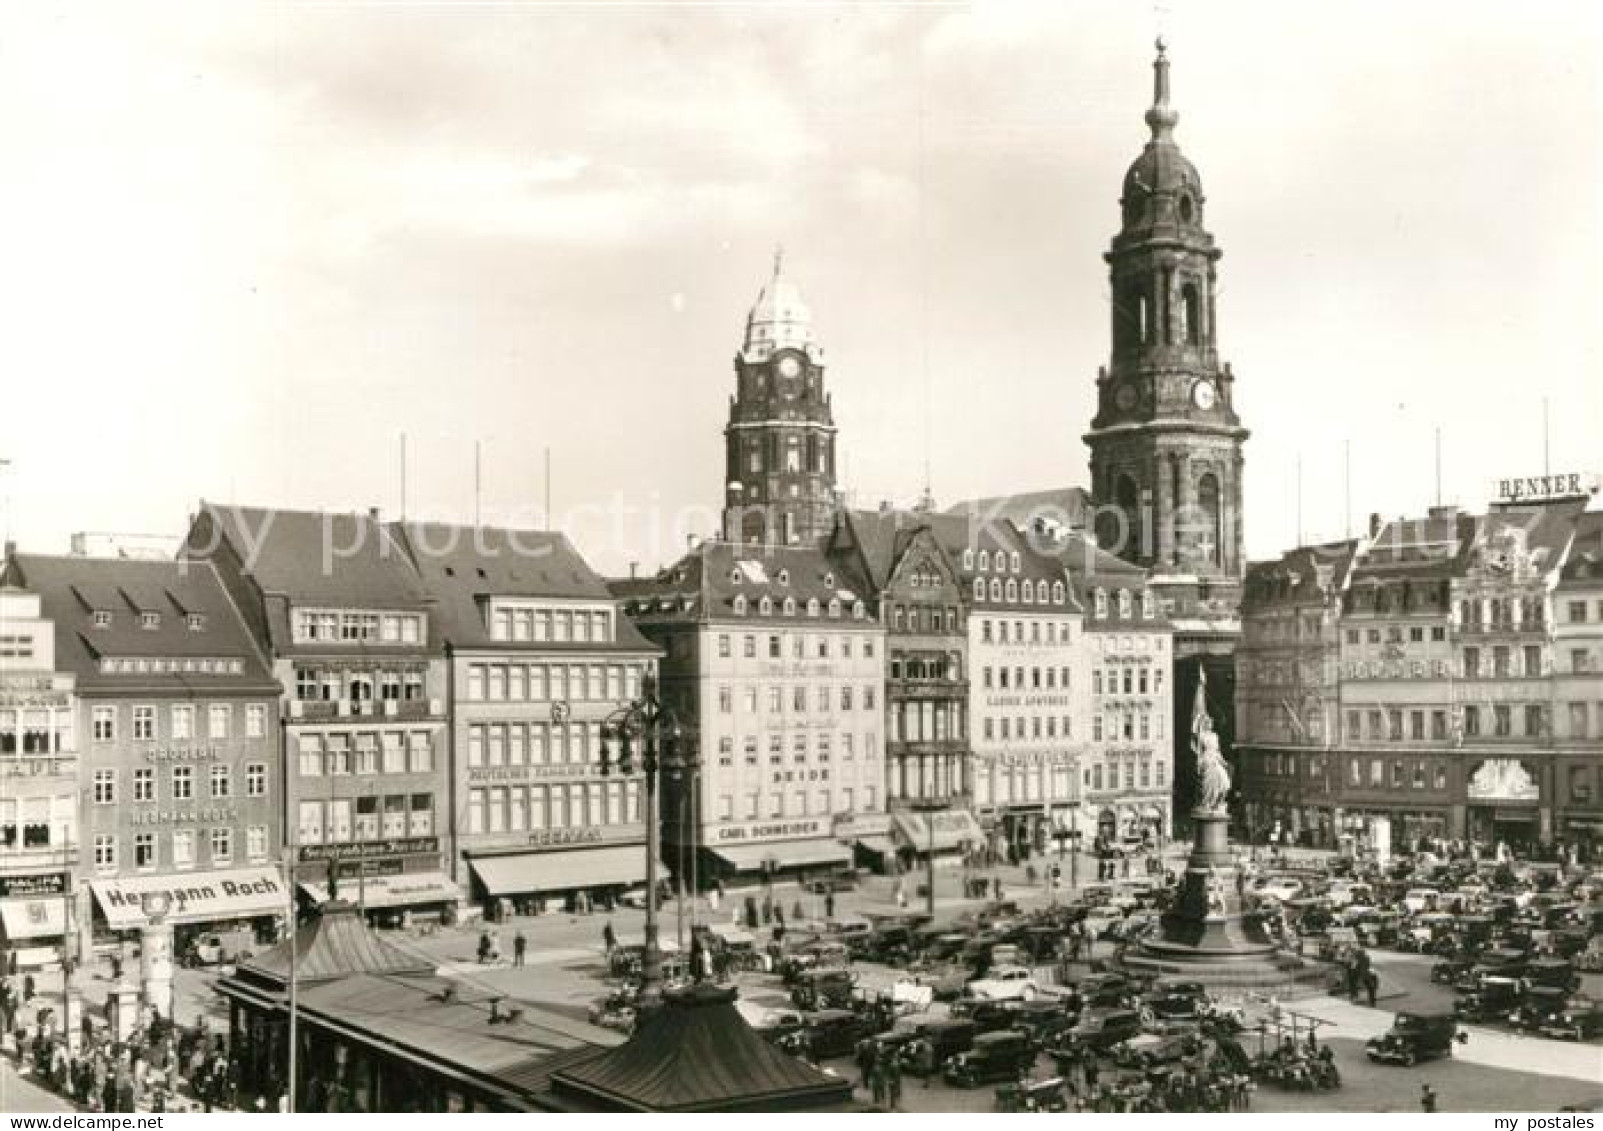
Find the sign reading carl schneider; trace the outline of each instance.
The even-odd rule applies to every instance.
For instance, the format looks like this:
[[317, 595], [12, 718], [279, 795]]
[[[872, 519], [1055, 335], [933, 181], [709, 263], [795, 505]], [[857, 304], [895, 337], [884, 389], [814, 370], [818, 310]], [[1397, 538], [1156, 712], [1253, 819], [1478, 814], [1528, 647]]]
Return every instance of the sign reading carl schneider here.
[[754, 822], [720, 826], [713, 830], [713, 839], [720, 843], [736, 843], [746, 841], [755, 841], [820, 837], [831, 835], [831, 828], [821, 820]]

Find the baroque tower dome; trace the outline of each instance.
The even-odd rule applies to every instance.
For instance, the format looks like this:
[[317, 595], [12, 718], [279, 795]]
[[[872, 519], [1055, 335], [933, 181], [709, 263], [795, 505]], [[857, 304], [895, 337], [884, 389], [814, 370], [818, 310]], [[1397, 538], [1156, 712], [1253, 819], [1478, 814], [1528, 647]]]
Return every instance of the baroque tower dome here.
[[795, 283], [783, 273], [783, 249], [775, 252], [772, 278], [762, 289], [748, 316], [741, 355], [746, 361], [761, 361], [777, 351], [788, 348], [801, 350], [815, 360], [821, 360], [822, 351], [813, 344], [812, 314]]
[[1180, 151], [1172, 135], [1180, 117], [1170, 102], [1169, 64], [1164, 44], [1160, 38], [1154, 65], [1154, 103], [1144, 115], [1152, 136], [1124, 177], [1121, 203], [1124, 231], [1146, 233], [1158, 226], [1201, 228], [1203, 191], [1196, 168]]

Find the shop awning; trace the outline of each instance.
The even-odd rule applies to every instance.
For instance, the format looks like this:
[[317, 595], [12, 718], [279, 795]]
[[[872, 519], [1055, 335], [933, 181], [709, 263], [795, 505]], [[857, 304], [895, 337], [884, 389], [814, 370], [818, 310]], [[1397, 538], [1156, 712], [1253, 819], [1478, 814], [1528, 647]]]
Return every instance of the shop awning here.
[[18, 941], [61, 936], [65, 934], [65, 905], [62, 897], [48, 898], [16, 899], [0, 900], [0, 924], [8, 941]]
[[[340, 899], [355, 903], [360, 903], [369, 909], [459, 901], [461, 894], [459, 887], [441, 872], [420, 872], [386, 876], [340, 877], [337, 890]], [[325, 903], [329, 897], [326, 883], [301, 882], [300, 888], [317, 904]]]
[[894, 846], [890, 837], [886, 836], [860, 836], [855, 839], [855, 844], [866, 851], [879, 856], [886, 856], [894, 853]]
[[893, 813], [893, 826], [899, 838], [915, 852], [928, 852], [931, 845], [931, 826], [933, 823], [933, 846], [936, 852], [955, 849], [967, 842], [970, 846], [982, 843], [985, 838], [984, 832], [970, 811], [963, 808], [930, 812], [905, 811]]
[[266, 866], [221, 871], [127, 877], [115, 880], [93, 881], [90, 886], [108, 924], [113, 930], [135, 929], [147, 923], [142, 897], [164, 894], [169, 898], [165, 921], [177, 924], [221, 921], [287, 913], [287, 890], [276, 867]]
[[751, 844], [734, 847], [721, 846], [711, 849], [714, 855], [739, 871], [754, 871], [762, 869], [766, 861], [773, 860], [780, 868], [849, 863], [851, 853], [848, 847], [833, 839], [819, 838]]
[[646, 851], [640, 844], [551, 852], [536, 852], [471, 858], [469, 863], [487, 893], [493, 896], [528, 893], [564, 891], [643, 883], [646, 875]]

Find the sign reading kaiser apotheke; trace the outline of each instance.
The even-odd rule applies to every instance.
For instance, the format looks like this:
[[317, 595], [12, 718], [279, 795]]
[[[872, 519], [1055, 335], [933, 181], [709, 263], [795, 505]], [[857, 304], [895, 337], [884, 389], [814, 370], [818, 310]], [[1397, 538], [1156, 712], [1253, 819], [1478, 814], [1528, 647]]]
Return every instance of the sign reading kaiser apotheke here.
[[746, 822], [716, 826], [711, 830], [711, 841], [720, 844], [827, 837], [832, 835], [832, 826], [823, 819], [807, 819], [803, 820], [781, 820]]

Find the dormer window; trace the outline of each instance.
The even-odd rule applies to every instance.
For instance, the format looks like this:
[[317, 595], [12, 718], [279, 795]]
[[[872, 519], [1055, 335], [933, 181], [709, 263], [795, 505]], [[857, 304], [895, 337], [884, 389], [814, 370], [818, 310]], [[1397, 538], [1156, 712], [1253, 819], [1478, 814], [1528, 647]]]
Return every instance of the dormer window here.
[[189, 614], [186, 618], [186, 625], [189, 631], [198, 632], [204, 630], [205, 617], [201, 614]]
[[747, 603], [746, 598], [742, 595], [737, 595], [733, 601], [733, 608], [735, 615], [744, 616], [747, 611]]
[[1131, 614], [1131, 596], [1128, 590], [1121, 589], [1118, 594], [1118, 600], [1119, 616], [1122, 618], [1129, 618]]
[[1018, 601], [1018, 582], [1010, 577], [1006, 583], [1006, 595], [1007, 599], [1010, 603]]
[[807, 616], [814, 618], [819, 617], [820, 605], [816, 598], [810, 598], [807, 604]]
[[739, 568], [731, 569], [730, 578], [731, 583], [738, 585], [742, 583], [742, 573]]
[[796, 603], [793, 598], [787, 596], [784, 600], [782, 608], [783, 615], [788, 616], [794, 616], [796, 612]]
[[994, 602], [1000, 602], [1002, 599], [1003, 589], [1001, 580], [993, 577], [990, 581], [989, 589], [990, 591], [990, 599]]
[[1105, 590], [1098, 588], [1094, 594], [1094, 603], [1095, 615], [1100, 618], [1106, 617], [1108, 609], [1107, 596]]
[[1154, 602], [1151, 592], [1143, 592], [1141, 601], [1142, 607], [1142, 615], [1143, 619], [1152, 619], [1154, 615]]
[[1021, 599], [1023, 603], [1028, 604], [1034, 603], [1034, 588], [1033, 583], [1027, 579], [1022, 583], [1021, 590]]
[[763, 616], [772, 616], [773, 606], [771, 599], [766, 595], [761, 598], [759, 605], [759, 613]]
[[1016, 574], [1020, 572], [1021, 568], [1021, 557], [1018, 551], [1013, 551], [1010, 556], [1010, 571]]
[[790, 576], [787, 569], [781, 569], [778, 573], [778, 583], [783, 586], [788, 586], [790, 582]]
[[980, 571], [988, 571], [990, 568], [990, 557], [989, 552], [985, 550], [980, 550], [978, 560], [978, 567]]
[[153, 612], [144, 612], [140, 614], [140, 628], [147, 630], [154, 630], [159, 628], [160, 624], [160, 614]]
[[835, 577], [832, 572], [824, 574], [823, 583], [826, 588], [833, 589], [835, 586]]
[[963, 567], [965, 571], [973, 571], [975, 562], [975, 554], [973, 548], [965, 548], [963, 555]]
[[866, 615], [866, 609], [863, 602], [859, 601], [854, 603], [853, 610], [853, 617], [856, 619], [863, 619]]
[[108, 611], [95, 611], [93, 615], [93, 624], [96, 629], [106, 629], [112, 626], [112, 613]]
[[973, 596], [976, 601], [984, 601], [986, 596], [986, 584], [984, 579], [976, 577], [973, 582]]
[[838, 619], [841, 615], [842, 609], [841, 602], [837, 599], [831, 599], [828, 609], [828, 615], [832, 618]]
[[1066, 603], [1066, 590], [1064, 584], [1060, 581], [1053, 584], [1052, 598], [1053, 602], [1060, 605]]

